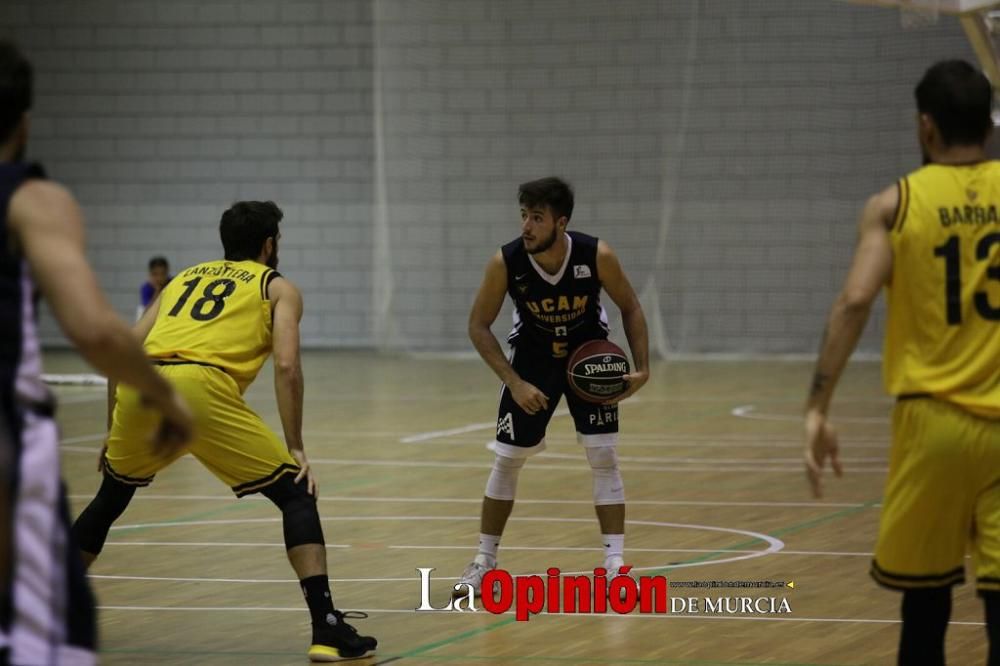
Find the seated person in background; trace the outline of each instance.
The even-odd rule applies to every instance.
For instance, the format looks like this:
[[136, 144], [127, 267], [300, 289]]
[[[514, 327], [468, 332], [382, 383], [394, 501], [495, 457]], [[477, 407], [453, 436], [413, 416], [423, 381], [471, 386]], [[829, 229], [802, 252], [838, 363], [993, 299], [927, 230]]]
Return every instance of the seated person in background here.
[[149, 260], [148, 267], [149, 272], [147, 281], [140, 287], [140, 304], [137, 310], [137, 320], [141, 316], [171, 278], [169, 274], [169, 264], [166, 258], [162, 256], [154, 256]]

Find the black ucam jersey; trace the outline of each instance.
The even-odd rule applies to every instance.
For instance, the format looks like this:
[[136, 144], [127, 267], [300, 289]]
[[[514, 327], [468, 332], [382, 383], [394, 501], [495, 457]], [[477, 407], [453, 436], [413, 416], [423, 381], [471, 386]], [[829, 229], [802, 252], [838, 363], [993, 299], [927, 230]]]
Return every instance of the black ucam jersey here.
[[39, 339], [37, 333], [37, 291], [27, 263], [16, 247], [8, 227], [9, 204], [17, 189], [27, 180], [45, 178], [44, 170], [39, 165], [22, 162], [0, 162], [0, 411], [14, 399], [25, 404], [49, 404], [51, 400], [49, 392], [41, 378], [42, 369]]
[[549, 354], [554, 358], [564, 358], [584, 341], [608, 338], [608, 328], [606, 312], [600, 303], [601, 286], [597, 265], [598, 238], [581, 233], [566, 231], [568, 246], [566, 257], [558, 273], [554, 275], [547, 273], [525, 249], [523, 240], [519, 238], [503, 246], [502, 252], [507, 272], [507, 290], [515, 305], [514, 327], [507, 339], [513, 347], [529, 346], [539, 353]]

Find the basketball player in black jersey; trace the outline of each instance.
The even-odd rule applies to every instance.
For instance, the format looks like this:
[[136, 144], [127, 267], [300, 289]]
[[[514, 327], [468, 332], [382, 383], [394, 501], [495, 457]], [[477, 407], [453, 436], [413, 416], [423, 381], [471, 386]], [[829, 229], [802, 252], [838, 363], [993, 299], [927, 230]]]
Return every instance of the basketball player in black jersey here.
[[169, 451], [189, 440], [193, 429], [191, 411], [169, 383], [154, 371], [137, 339], [108, 303], [85, 256], [82, 213], [70, 191], [46, 179], [40, 165], [23, 162], [28, 138], [33, 74], [29, 63], [10, 43], [0, 42], [0, 422], [4, 464], [6, 520], [0, 533], [0, 551], [6, 551], [0, 575], [0, 664], [82, 666], [96, 663], [94, 604], [75, 545], [71, 543], [64, 490], [59, 479], [58, 429], [54, 419], [55, 402], [42, 379], [40, 347], [37, 332], [37, 295], [44, 296], [64, 333], [87, 361], [108, 377], [133, 385], [164, 419], [155, 441], [159, 451]]
[[[552, 177], [524, 183], [519, 189], [521, 236], [501, 248], [487, 264], [485, 276], [470, 314], [469, 335], [479, 354], [503, 382], [495, 441], [490, 445], [496, 454], [482, 506], [479, 551], [459, 580], [479, 594], [484, 574], [495, 567], [500, 539], [514, 502], [518, 474], [526, 458], [545, 449], [545, 430], [561, 397], [564, 393], [576, 426], [578, 440], [584, 448], [593, 473], [593, 495], [605, 551], [605, 568], [615, 572], [623, 563], [625, 505], [623, 482], [617, 465], [618, 403], [635, 392], [648, 380], [648, 346], [646, 322], [638, 300], [616, 256], [608, 244], [584, 233], [566, 231], [574, 205], [573, 191], [565, 181]], [[567, 389], [566, 366], [570, 353], [584, 341], [608, 338], [607, 317], [599, 299], [602, 287], [620, 309], [635, 370], [626, 376], [628, 392], [605, 404], [588, 404]], [[512, 352], [508, 359], [490, 329], [502, 305], [506, 293], [515, 302], [514, 327], [508, 339]], [[466, 596], [468, 588], [460, 584], [455, 589], [456, 596]]]

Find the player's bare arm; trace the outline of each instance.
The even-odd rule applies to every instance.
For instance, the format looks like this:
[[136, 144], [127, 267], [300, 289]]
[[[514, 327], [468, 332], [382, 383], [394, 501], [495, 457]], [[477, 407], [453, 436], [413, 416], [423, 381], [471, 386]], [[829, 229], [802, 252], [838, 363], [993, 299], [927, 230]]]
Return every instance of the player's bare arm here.
[[167, 449], [182, 445], [192, 436], [192, 419], [189, 409], [167, 381], [154, 371], [128, 326], [119, 318], [105, 298], [85, 257], [82, 213], [74, 198], [65, 188], [53, 183], [39, 180], [26, 183], [17, 190], [10, 202], [9, 224], [17, 237], [38, 284], [62, 329], [88, 362], [111, 379], [123, 381], [135, 387], [165, 418], [157, 437], [158, 443]]
[[837, 477], [843, 475], [838, 455], [837, 433], [826, 418], [836, 385], [857, 343], [869, 317], [872, 305], [891, 275], [893, 258], [889, 232], [899, 199], [897, 187], [893, 185], [870, 198], [864, 207], [859, 220], [859, 234], [852, 264], [844, 284], [830, 311], [808, 397], [805, 418], [806, 440], [805, 457], [806, 471], [814, 496], [818, 498], [822, 495], [821, 476], [827, 457]]
[[281, 276], [271, 281], [268, 291], [273, 309], [272, 329], [275, 393], [286, 445], [302, 469], [295, 478], [296, 484], [305, 478], [309, 494], [316, 495], [317, 485], [304, 450], [304, 443], [302, 435], [304, 383], [301, 365], [299, 327], [303, 310], [303, 300], [300, 292], [294, 284]]
[[633, 371], [625, 376], [628, 386], [626, 392], [605, 404], [613, 404], [625, 399], [635, 393], [649, 380], [649, 369], [648, 334], [646, 320], [637, 296], [620, 263], [618, 258], [610, 246], [603, 241], [598, 241], [597, 262], [599, 275], [602, 286], [621, 313], [623, 326], [633, 359]]
[[485, 274], [470, 313], [468, 330], [470, 338], [477, 351], [486, 363], [509, 389], [516, 403], [530, 415], [548, 408], [548, 397], [535, 386], [521, 379], [512, 367], [504, 354], [500, 345], [490, 328], [500, 311], [506, 294], [507, 280], [507, 270], [500, 250], [487, 263]]

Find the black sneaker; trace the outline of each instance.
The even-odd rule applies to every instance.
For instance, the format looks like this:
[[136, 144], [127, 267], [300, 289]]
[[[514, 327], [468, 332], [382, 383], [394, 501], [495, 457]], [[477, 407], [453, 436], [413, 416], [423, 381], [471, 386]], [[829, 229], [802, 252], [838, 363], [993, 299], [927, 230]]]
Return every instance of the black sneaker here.
[[355, 659], [366, 656], [377, 648], [377, 641], [374, 637], [359, 635], [356, 629], [345, 621], [345, 618], [362, 619], [369, 617], [366, 613], [354, 611], [344, 612], [335, 609], [327, 618], [326, 626], [314, 627], [312, 644], [308, 652], [309, 659], [314, 662], [333, 662], [345, 659]]

